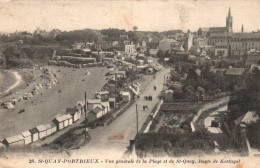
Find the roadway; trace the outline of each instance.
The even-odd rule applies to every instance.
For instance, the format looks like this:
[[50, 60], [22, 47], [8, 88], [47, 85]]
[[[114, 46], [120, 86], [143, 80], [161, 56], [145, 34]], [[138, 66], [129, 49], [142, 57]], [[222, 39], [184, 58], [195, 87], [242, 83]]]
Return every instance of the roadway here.
[[[89, 133], [91, 137], [91, 141], [86, 145], [74, 151], [71, 151], [71, 157], [75, 156], [79, 156], [86, 157], [86, 156], [96, 158], [97, 156], [102, 157], [108, 158], [115, 157], [122, 157], [124, 153], [129, 145], [129, 141], [135, 138], [137, 132], [136, 115], [136, 103], [137, 105], [139, 122], [138, 123], [140, 130], [148, 115], [150, 115], [151, 111], [158, 101], [158, 97], [161, 92], [163, 88], [163, 84], [164, 76], [170, 73], [170, 69], [163, 69], [156, 74], [156, 78], [152, 80], [148, 86], [140, 93], [140, 98], [136, 100], [136, 102], [125, 112], [120, 116], [113, 121], [110, 125], [102, 127], [98, 127], [94, 129], [90, 129]], [[143, 97], [147, 95], [153, 96], [153, 101], [145, 101]], [[143, 111], [143, 105], [147, 105], [149, 110]], [[154, 90], [154, 86], [158, 87]]]

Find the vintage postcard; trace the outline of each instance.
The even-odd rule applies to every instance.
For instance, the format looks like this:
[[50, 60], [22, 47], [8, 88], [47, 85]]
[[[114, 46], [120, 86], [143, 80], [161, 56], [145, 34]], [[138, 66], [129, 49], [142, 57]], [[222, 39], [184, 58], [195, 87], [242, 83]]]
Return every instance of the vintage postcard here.
[[131, 168], [136, 167], [159, 168], [165, 167], [178, 168], [258, 168], [260, 159], [260, 1], [207, 0], [123, 0], [0, 0], [0, 168], [33, 168], [37, 167], [58, 168]]

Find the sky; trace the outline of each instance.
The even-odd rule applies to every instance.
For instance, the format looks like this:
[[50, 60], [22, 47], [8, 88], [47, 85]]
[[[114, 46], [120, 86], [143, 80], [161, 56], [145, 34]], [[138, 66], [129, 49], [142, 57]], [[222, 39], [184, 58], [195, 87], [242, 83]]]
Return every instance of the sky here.
[[38, 27], [45, 30], [58, 29], [65, 31], [75, 30], [89, 28], [94, 29], [117, 28], [121, 29], [132, 30], [133, 26], [137, 26], [139, 31], [161, 31], [179, 29], [186, 31], [189, 29], [192, 31], [197, 31], [199, 27], [224, 27], [229, 6], [231, 9], [231, 13], [233, 17], [233, 30], [237, 32], [241, 31], [242, 23], [244, 26], [244, 32], [250, 32], [260, 29], [260, 0], [241, 1], [209, 0], [197, 0], [193, 1], [187, 0], [178, 1], [172, 0], [125, 0], [121, 1], [117, 0], [44, 0], [0, 0], [0, 32], [28, 31], [32, 32]]

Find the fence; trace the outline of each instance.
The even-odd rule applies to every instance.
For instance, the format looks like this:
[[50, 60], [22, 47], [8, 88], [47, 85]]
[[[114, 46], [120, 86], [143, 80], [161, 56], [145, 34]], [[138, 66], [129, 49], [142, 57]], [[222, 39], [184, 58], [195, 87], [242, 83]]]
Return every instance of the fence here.
[[141, 133], [145, 133], [149, 132], [151, 124], [152, 124], [153, 120], [156, 116], [158, 113], [160, 109], [162, 104], [163, 104], [163, 100], [160, 100], [155, 106], [151, 112], [151, 115], [148, 116], [145, 122], [139, 132]]

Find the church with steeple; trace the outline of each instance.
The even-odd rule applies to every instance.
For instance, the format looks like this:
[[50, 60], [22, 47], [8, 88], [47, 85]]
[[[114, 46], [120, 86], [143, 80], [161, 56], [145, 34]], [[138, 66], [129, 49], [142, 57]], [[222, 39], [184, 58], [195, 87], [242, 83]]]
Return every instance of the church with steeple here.
[[233, 23], [233, 16], [232, 18], [230, 7], [229, 8], [228, 16], [226, 18], [226, 25], [227, 33], [232, 33], [233, 31], [232, 27]]
[[[208, 45], [214, 47], [215, 52], [215, 56], [225, 57], [229, 57], [230, 59], [243, 61], [246, 55], [248, 55], [250, 52], [254, 54], [257, 52], [260, 53], [260, 32], [245, 32], [244, 27], [244, 25], [242, 25], [241, 30], [241, 32], [233, 32], [233, 18], [232, 16], [230, 6], [226, 18], [226, 26], [224, 27], [216, 27], [200, 28], [198, 31], [198, 36], [200, 37], [204, 37], [208, 38]], [[247, 64], [252, 64], [252, 61], [255, 65], [260, 59], [259, 55], [256, 59], [252, 60], [247, 60]]]
[[199, 29], [198, 33], [200, 31], [202, 35], [207, 36], [209, 37], [210, 35], [215, 34], [229, 34], [233, 33], [233, 18], [231, 14], [231, 10], [229, 6], [228, 14], [226, 18], [226, 26], [224, 27], [205, 27], [199, 28]]
[[230, 6], [228, 12], [226, 19], [226, 26], [224, 27], [210, 27], [208, 30], [207, 37], [209, 38], [208, 40], [208, 44], [213, 46], [217, 46], [215, 45], [220, 42], [223, 43], [220, 45], [223, 45], [225, 43], [229, 43], [231, 38], [233, 34], [233, 18], [231, 14], [231, 11]]

